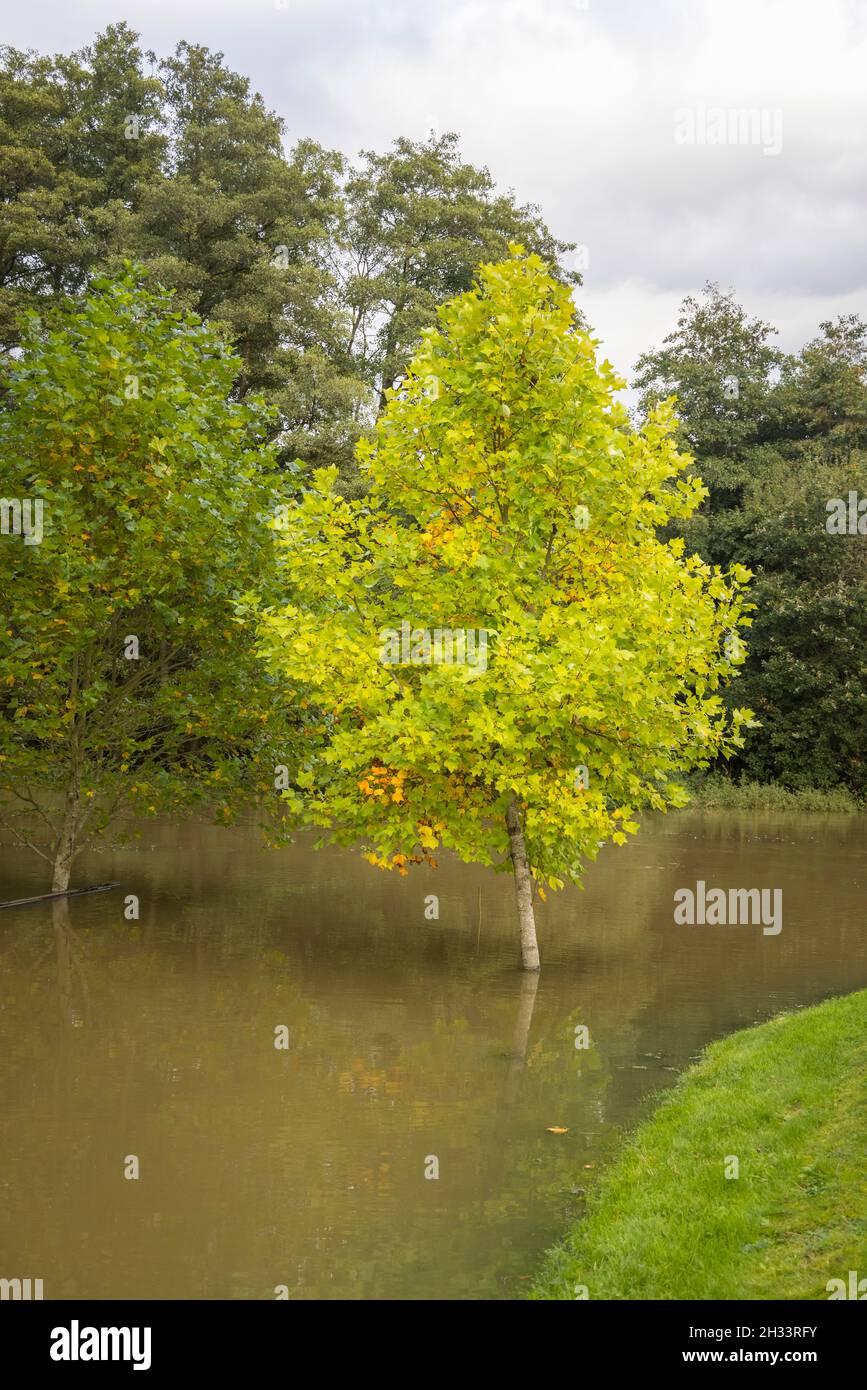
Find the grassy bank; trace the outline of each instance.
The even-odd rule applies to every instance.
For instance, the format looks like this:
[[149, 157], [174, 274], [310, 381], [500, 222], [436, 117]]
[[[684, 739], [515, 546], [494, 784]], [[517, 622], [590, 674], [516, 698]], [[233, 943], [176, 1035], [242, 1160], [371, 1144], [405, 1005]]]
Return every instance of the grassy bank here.
[[846, 788], [842, 787], [829, 790], [809, 789], [791, 790], [776, 784], [763, 784], [745, 781], [737, 782], [718, 774], [713, 774], [689, 784], [691, 799], [690, 806], [699, 809], [725, 809], [766, 812], [786, 811], [809, 812], [830, 812], [855, 814], [867, 812], [867, 805]]
[[[590, 1299], [827, 1299], [829, 1279], [847, 1279], [849, 1269], [867, 1276], [867, 990], [736, 1033], [710, 1046], [699, 1063], [684, 1075], [590, 1195], [587, 1214], [549, 1255], [531, 1296], [537, 1299], [575, 1299], [577, 1285], [586, 1285]], [[740, 1177], [726, 1180], [723, 1167], [728, 1156], [738, 1156]]]

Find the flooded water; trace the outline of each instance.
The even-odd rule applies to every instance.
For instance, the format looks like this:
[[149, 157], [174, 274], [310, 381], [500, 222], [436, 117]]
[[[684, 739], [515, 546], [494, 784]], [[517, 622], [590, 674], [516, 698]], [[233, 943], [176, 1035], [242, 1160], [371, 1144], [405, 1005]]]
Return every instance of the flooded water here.
[[[46, 903], [0, 914], [0, 1276], [43, 1278], [45, 1298], [273, 1298], [281, 1285], [292, 1299], [484, 1299], [521, 1297], [547, 1245], [558, 1237], [622, 1135], [706, 1042], [773, 1013], [867, 985], [867, 820], [687, 813], [648, 823], [627, 847], [606, 849], [588, 873], [586, 890], [558, 894], [538, 909], [543, 971], [537, 980], [516, 969], [517, 935], [510, 878], [451, 862], [397, 879], [340, 850], [261, 850], [257, 830], [149, 824], [135, 846], [82, 860], [78, 883], [120, 879], [122, 890], [68, 901], [68, 915]], [[783, 889], [783, 931], [765, 936], [760, 926], [675, 926], [672, 895], [699, 880], [710, 886]], [[7, 846], [0, 879], [2, 901], [45, 889], [40, 871]], [[140, 920], [123, 918], [128, 893], [140, 898]], [[577, 1026], [589, 1028], [590, 1049], [575, 1049]], [[439, 920], [425, 917], [429, 894], [438, 895]]]

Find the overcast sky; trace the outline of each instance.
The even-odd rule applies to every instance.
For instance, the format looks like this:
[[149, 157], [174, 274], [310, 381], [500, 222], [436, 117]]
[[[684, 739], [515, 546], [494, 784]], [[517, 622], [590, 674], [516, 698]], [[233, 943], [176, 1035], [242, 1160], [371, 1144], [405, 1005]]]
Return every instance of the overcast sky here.
[[638, 355], [672, 329], [680, 300], [710, 278], [734, 289], [749, 311], [777, 325], [782, 347], [795, 349], [815, 334], [819, 322], [843, 312], [867, 313], [867, 0], [428, 0], [119, 0], [5, 0], [0, 27], [3, 42], [54, 52], [81, 46], [108, 23], [125, 18], [160, 55], [185, 38], [220, 50], [287, 122], [289, 142], [306, 135], [352, 155], [362, 148], [385, 148], [398, 134], [423, 139], [430, 127], [459, 131], [465, 157], [489, 167], [498, 185], [540, 205], [552, 232], [588, 248], [584, 287], [576, 294], [606, 354], [627, 377]]

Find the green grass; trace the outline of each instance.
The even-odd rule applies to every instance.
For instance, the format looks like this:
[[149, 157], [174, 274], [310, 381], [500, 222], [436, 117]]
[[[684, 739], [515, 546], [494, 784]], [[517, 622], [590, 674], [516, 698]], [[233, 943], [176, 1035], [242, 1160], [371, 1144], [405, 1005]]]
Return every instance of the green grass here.
[[[867, 1278], [867, 990], [735, 1033], [711, 1046], [663, 1099], [653, 1117], [640, 1127], [621, 1156], [590, 1193], [587, 1213], [549, 1255], [530, 1296], [536, 1299], [575, 1299], [575, 1285], [586, 1285], [590, 1299], [828, 1299], [827, 1284], [832, 1277], [847, 1280], [850, 1269]], [[740, 1177], [726, 1180], [723, 1161], [732, 1154], [739, 1158]]]
[[711, 774], [689, 785], [691, 798], [690, 807], [701, 809], [724, 809], [767, 812], [785, 811], [808, 812], [863, 813], [867, 806], [845, 787], [824, 790], [807, 788], [792, 790], [776, 784], [763, 784], [746, 781], [735, 782], [721, 774]]

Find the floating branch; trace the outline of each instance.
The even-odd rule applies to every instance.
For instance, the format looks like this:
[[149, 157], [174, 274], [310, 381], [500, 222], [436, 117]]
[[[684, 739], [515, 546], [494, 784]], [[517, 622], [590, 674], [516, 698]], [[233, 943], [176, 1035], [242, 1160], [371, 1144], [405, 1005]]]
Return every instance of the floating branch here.
[[55, 892], [3, 903], [0, 903], [0, 910], [34, 904], [39, 902], [58, 899], [71, 896], [108, 891], [121, 886], [119, 882], [109, 882], [100, 884], [87, 888], [72, 889], [59, 892]]

